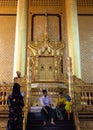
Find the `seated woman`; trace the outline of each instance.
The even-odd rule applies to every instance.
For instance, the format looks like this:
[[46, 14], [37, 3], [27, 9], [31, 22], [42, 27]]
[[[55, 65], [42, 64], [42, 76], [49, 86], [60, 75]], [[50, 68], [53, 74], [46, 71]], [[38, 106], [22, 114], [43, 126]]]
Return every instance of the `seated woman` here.
[[66, 98], [64, 97], [62, 92], [59, 92], [59, 93], [56, 103], [57, 104], [56, 107], [56, 113], [57, 117], [59, 120], [63, 120], [64, 118], [63, 117], [63, 113], [65, 110], [65, 106]]

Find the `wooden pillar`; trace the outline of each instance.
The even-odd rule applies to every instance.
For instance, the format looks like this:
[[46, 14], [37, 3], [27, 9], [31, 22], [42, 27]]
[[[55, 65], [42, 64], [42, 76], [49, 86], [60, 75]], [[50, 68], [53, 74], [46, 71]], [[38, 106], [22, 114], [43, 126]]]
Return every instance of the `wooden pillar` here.
[[79, 41], [78, 26], [78, 19], [77, 14], [78, 16], [77, 11], [77, 5], [76, 0], [65, 0], [66, 17], [67, 32], [68, 52], [68, 57], [71, 57], [72, 59], [72, 71], [73, 75], [75, 75], [79, 78], [81, 78], [81, 69], [80, 54], [80, 48]]
[[16, 30], [15, 41], [14, 60], [14, 64], [13, 77], [17, 76], [16, 75], [16, 71], [20, 71], [21, 72], [21, 76], [24, 76], [25, 75], [26, 61], [26, 51], [27, 35], [27, 23], [28, 19], [27, 21], [28, 17], [27, 18], [28, 14], [28, 0], [18, 0], [17, 11], [16, 26]]

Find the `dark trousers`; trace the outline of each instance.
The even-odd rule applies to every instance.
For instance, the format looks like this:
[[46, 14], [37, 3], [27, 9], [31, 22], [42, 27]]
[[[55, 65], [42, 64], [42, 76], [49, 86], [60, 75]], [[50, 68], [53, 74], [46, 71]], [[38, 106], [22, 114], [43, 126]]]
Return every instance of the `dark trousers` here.
[[54, 120], [55, 116], [54, 111], [51, 107], [45, 106], [45, 107], [48, 112], [48, 115], [46, 112], [42, 107], [41, 112], [41, 116], [43, 121], [47, 121], [51, 119], [52, 117]]

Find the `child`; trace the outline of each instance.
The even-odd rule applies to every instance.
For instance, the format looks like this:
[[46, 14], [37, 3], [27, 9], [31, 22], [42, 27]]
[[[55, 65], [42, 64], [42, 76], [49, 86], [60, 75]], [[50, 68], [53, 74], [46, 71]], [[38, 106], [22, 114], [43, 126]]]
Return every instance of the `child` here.
[[71, 101], [71, 97], [69, 96], [67, 96], [67, 101], [65, 103], [65, 109], [68, 115], [68, 120], [70, 120], [71, 107], [72, 103]]
[[63, 120], [64, 118], [63, 117], [63, 113], [65, 109], [65, 106], [66, 98], [64, 97], [62, 92], [59, 92], [58, 99], [57, 97], [56, 104], [57, 104], [56, 107], [56, 113], [57, 117], [59, 120]]

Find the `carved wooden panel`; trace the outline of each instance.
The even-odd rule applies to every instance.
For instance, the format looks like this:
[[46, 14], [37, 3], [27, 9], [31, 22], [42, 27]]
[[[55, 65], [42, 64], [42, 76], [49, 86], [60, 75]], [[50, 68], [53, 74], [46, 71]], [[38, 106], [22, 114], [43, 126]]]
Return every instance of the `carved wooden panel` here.
[[46, 19], [45, 14], [36, 14], [32, 16], [32, 27], [31, 40], [35, 41], [39, 40], [43, 40], [44, 38], [45, 33], [46, 29], [46, 21], [47, 23], [47, 28], [48, 38], [54, 41], [59, 41], [63, 39], [61, 38], [62, 34], [61, 29], [62, 31], [61, 24], [61, 17], [57, 14], [47, 14], [47, 22]]
[[53, 57], [40, 57], [39, 60], [39, 73], [38, 71], [39, 75], [39, 80], [42, 80], [47, 81], [48, 80], [49, 81], [54, 80], [54, 61]]

